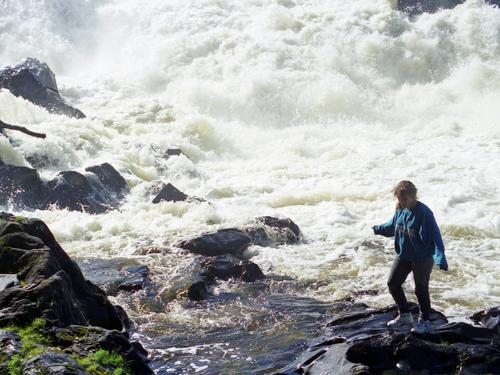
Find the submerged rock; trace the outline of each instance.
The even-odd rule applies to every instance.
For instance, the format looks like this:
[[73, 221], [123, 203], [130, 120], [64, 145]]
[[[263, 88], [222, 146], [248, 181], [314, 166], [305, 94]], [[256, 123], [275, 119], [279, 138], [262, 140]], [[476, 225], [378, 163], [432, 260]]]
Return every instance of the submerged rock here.
[[232, 280], [235, 282], [253, 282], [265, 278], [265, 276], [258, 265], [248, 260], [229, 255], [220, 255], [222, 256], [208, 257], [198, 256], [186, 267], [182, 271], [171, 286], [161, 291], [160, 294], [163, 299], [170, 300], [180, 297], [185, 296], [192, 300], [204, 300], [210, 296], [210, 291], [212, 286], [216, 285], [218, 280]]
[[81, 111], [67, 104], [60, 95], [56, 82], [55, 76], [47, 64], [41, 62], [35, 58], [27, 58], [21, 63], [13, 67], [6, 67], [0, 71], [0, 88], [8, 89], [12, 94], [30, 101], [35, 104], [45, 108], [50, 112], [71, 117], [83, 118], [87, 117]]
[[125, 258], [102, 259], [94, 258], [87, 258], [77, 262], [85, 276], [105, 291], [107, 295], [115, 296], [122, 292], [134, 292], [143, 289], [151, 283], [149, 276], [150, 271], [148, 266], [133, 263], [131, 265], [131, 259]]
[[263, 246], [272, 246], [284, 244], [295, 244], [299, 242], [301, 238], [301, 233], [299, 227], [289, 218], [282, 219], [269, 216], [263, 216], [255, 219], [255, 225], [245, 229], [245, 231], [250, 237], [254, 245]]
[[[136, 374], [153, 374], [146, 362], [145, 351], [138, 343], [130, 343], [126, 333], [121, 332], [128, 319], [123, 309], [112, 305], [103, 291], [93, 283], [85, 279], [80, 269], [69, 257], [55, 240], [47, 226], [41, 220], [22, 218], [3, 212], [0, 215], [0, 273], [15, 275], [19, 281], [0, 291], [0, 327], [8, 327], [0, 330], [0, 348], [4, 356], [2, 362], [12, 359], [14, 354], [21, 353], [15, 365], [25, 374], [60, 374], [75, 373], [88, 374], [87, 369], [76, 363], [74, 357], [85, 358], [102, 349], [123, 356], [126, 365]], [[16, 351], [18, 341], [15, 333], [31, 325], [33, 333], [30, 339], [38, 342], [30, 343], [41, 349], [32, 353]], [[42, 317], [43, 324], [32, 325]], [[6, 369], [0, 366], [0, 373]]]
[[[324, 338], [312, 342], [310, 348], [291, 366], [279, 372], [281, 374], [333, 374], [337, 375], [348, 374], [368, 374], [402, 370], [406, 372], [416, 371], [434, 374], [478, 374], [495, 373], [500, 366], [500, 346], [494, 342], [496, 334], [493, 330], [464, 323], [448, 323], [445, 316], [435, 311], [430, 315], [434, 328], [431, 332], [424, 334], [409, 333], [409, 329], [388, 329], [386, 323], [397, 315], [396, 305], [377, 310], [363, 305], [355, 305], [350, 310], [333, 315], [324, 326]], [[417, 319], [418, 306], [412, 303], [412, 312]]]

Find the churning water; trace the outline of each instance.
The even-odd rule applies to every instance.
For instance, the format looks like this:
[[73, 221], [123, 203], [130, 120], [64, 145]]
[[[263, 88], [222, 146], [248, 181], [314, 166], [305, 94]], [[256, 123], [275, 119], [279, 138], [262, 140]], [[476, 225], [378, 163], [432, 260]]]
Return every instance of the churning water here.
[[[328, 303], [361, 292], [360, 300], [377, 306], [392, 302], [384, 284], [392, 256], [392, 241], [372, 236], [371, 226], [389, 220], [395, 207], [390, 190], [400, 179], [410, 179], [418, 186], [420, 199], [432, 208], [443, 233], [450, 269], [448, 273], [434, 272], [431, 282], [433, 305], [455, 319], [500, 301], [500, 10], [477, 0], [469, 0], [454, 9], [410, 18], [394, 9], [389, 0], [242, 0], [87, 0], [0, 0], [0, 66], [12, 65], [29, 56], [47, 62], [55, 72], [64, 97], [89, 116], [81, 120], [52, 115], [5, 90], [0, 92], [0, 115], [3, 121], [24, 125], [48, 135], [46, 141], [11, 133], [12, 144], [0, 137], [0, 154], [4, 162], [28, 166], [27, 156], [44, 156], [51, 166], [39, 172], [48, 179], [58, 171], [109, 162], [125, 176], [131, 191], [121, 209], [99, 216], [56, 210], [23, 213], [45, 220], [65, 249], [75, 258], [133, 258], [152, 267], [152, 278], [162, 292], [152, 296], [139, 293], [119, 300], [139, 325], [135, 333], [153, 354], [158, 373], [265, 373], [284, 365], [298, 352], [305, 339], [315, 334], [317, 317], [328, 309]], [[241, 225], [260, 215], [292, 217], [306, 236], [303, 244], [276, 248], [252, 247], [248, 254], [271, 279], [257, 284], [220, 283], [209, 300], [198, 305], [168, 294], [191, 257], [173, 246], [179, 240], [222, 227]], [[152, 203], [151, 186], [156, 181], [171, 182], [186, 193], [208, 199], [209, 203]], [[189, 157], [164, 158], [161, 154], [169, 147], [180, 147]], [[160, 254], [142, 256], [144, 249], [159, 248]]]

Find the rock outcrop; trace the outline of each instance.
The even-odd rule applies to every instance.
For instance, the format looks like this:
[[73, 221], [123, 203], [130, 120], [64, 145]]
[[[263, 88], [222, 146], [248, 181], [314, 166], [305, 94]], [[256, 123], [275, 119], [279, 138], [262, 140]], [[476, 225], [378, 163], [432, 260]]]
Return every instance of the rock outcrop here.
[[127, 191], [126, 181], [109, 163], [88, 167], [85, 174], [74, 171], [60, 171], [57, 176], [48, 182], [43, 182], [35, 169], [10, 165], [0, 165], [0, 205], [7, 206], [9, 205], [17, 209], [49, 209], [53, 207], [96, 214], [102, 213], [117, 207]]
[[[5, 213], [0, 213], [0, 274], [9, 274], [12, 281], [0, 291], [0, 351], [7, 354], [3, 362], [13, 366], [24, 373], [37, 374], [87, 373], [84, 364], [92, 359], [92, 354], [100, 350], [104, 353], [118, 353], [133, 372], [139, 374], [152, 374], [146, 362], [146, 353], [139, 344], [129, 342], [127, 332], [121, 332], [127, 319], [123, 309], [111, 304], [106, 295], [100, 288], [84, 278], [78, 266], [73, 262], [56, 241], [47, 226], [41, 220], [24, 218]], [[25, 340], [41, 337], [37, 342], [24, 342], [23, 333], [27, 330], [32, 333]], [[0, 366], [0, 374], [8, 373], [5, 367]], [[34, 346], [40, 350], [30, 350]], [[81, 358], [79, 363], [75, 358]]]
[[[398, 310], [395, 306], [379, 309], [370, 308], [362, 304], [355, 305], [330, 317], [324, 327], [324, 336], [314, 341], [306, 353], [302, 354], [294, 364], [278, 373], [283, 374], [333, 374], [337, 375], [352, 374], [375, 374], [398, 370], [409, 373], [444, 374], [496, 374], [500, 368], [500, 348], [498, 332], [491, 328], [475, 326], [463, 322], [449, 323], [444, 315], [435, 311], [430, 315], [434, 328], [431, 332], [424, 334], [410, 333], [408, 329], [389, 329], [385, 324], [396, 316]], [[417, 319], [418, 306], [413, 303], [412, 312]], [[477, 317], [484, 317], [491, 313], [480, 313]]]
[[9, 90], [12, 94], [30, 101], [35, 104], [45, 108], [50, 112], [71, 117], [80, 118], [86, 117], [81, 111], [67, 104], [61, 96], [58, 89], [54, 73], [53, 73], [46, 63], [41, 63], [37, 58], [28, 58], [19, 64], [13, 67], [6, 67], [0, 71], [0, 89], [4, 88]]

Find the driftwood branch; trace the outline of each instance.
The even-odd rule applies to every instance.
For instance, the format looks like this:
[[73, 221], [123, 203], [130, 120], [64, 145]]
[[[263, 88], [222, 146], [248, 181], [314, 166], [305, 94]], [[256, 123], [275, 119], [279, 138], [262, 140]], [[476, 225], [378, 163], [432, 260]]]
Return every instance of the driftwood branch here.
[[24, 127], [20, 126], [7, 124], [0, 120], [0, 132], [4, 130], [5, 129], [11, 130], [18, 131], [37, 138], [46, 138], [46, 134], [34, 132]]

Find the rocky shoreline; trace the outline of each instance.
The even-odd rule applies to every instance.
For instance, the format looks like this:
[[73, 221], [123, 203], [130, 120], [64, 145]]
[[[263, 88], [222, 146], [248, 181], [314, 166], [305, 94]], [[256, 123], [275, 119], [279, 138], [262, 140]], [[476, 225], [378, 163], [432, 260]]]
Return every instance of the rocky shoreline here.
[[[322, 330], [322, 336], [312, 341], [307, 351], [300, 355], [294, 363], [278, 372], [279, 375], [318, 374], [326, 375], [375, 374], [452, 374], [458, 375], [487, 374], [495, 375], [500, 373], [500, 306], [478, 312], [470, 318], [477, 324], [470, 324], [463, 322], [449, 322], [443, 314], [433, 310], [431, 318], [434, 328], [431, 332], [424, 334], [410, 333], [409, 329], [388, 329], [386, 323], [397, 315], [397, 309], [395, 305], [377, 309], [359, 303], [347, 305], [339, 303], [335, 309], [335, 313], [327, 317]], [[411, 310], [416, 320], [418, 316], [418, 305], [412, 304]]]
[[48, 227], [40, 220], [21, 217], [2, 212], [0, 217], [0, 280], [5, 280], [0, 285], [0, 349], [1, 355], [0, 374], [99, 374], [103, 373], [124, 374], [153, 374], [147, 363], [147, 353], [139, 343], [131, 341], [125, 328], [128, 318], [122, 307], [112, 305], [103, 290], [84, 278], [78, 266], [69, 257], [55, 240]]

